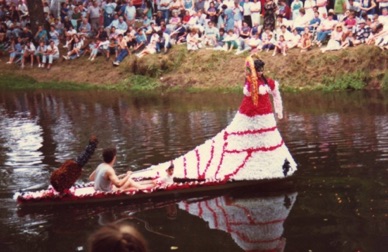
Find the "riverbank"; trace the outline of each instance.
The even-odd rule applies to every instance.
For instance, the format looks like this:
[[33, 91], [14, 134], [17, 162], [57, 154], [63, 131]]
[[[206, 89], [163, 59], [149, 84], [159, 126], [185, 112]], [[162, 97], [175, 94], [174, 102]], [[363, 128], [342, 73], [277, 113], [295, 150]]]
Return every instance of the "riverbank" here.
[[[208, 50], [202, 50], [195, 52], [188, 52], [184, 46], [176, 46], [166, 54], [149, 55], [139, 59], [133, 56], [127, 57], [119, 67], [113, 67], [111, 61], [107, 61], [102, 57], [97, 57], [95, 61], [91, 62], [85, 57], [69, 61], [61, 59], [53, 65], [51, 70], [42, 69], [35, 67], [22, 69], [17, 65], [6, 65], [7, 57], [2, 55], [0, 65], [0, 86], [5, 86], [11, 88], [47, 88], [70, 89], [86, 89], [93, 88], [141, 91], [162, 89], [167, 90], [185, 90], [189, 91], [202, 90], [241, 90], [244, 74], [244, 61], [247, 54], [237, 55], [233, 53]], [[322, 89], [326, 90], [347, 89], [373, 89], [388, 88], [388, 51], [383, 52], [376, 46], [360, 46], [340, 51], [322, 53], [317, 49], [302, 54], [296, 49], [290, 50], [287, 56], [278, 56], [272, 57], [272, 52], [265, 52], [259, 53], [266, 63], [265, 74], [280, 81], [283, 90], [303, 90]]]

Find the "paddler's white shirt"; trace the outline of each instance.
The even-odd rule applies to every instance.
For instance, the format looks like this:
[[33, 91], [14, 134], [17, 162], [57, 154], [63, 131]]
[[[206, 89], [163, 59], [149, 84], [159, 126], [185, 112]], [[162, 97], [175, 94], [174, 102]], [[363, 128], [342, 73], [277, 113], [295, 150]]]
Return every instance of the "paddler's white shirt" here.
[[112, 190], [112, 183], [110, 179], [105, 176], [107, 171], [112, 168], [109, 164], [103, 163], [101, 163], [96, 169], [95, 177], [94, 182], [94, 189], [96, 190], [108, 192]]

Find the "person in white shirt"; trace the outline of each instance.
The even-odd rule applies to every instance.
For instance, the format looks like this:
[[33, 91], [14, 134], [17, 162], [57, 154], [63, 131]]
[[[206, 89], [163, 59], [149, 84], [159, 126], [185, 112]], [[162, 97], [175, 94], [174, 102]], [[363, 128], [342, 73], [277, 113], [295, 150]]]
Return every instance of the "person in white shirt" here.
[[294, 21], [293, 25], [293, 29], [296, 29], [300, 35], [301, 32], [303, 32], [304, 28], [309, 25], [309, 23], [310, 19], [308, 15], [306, 15], [306, 12], [304, 8], [302, 8], [299, 10], [300, 14]]
[[46, 48], [45, 54], [43, 55], [42, 62], [42, 67], [45, 67], [46, 62], [47, 63], [47, 67], [48, 71], [50, 69], [54, 59], [59, 59], [59, 55], [60, 56], [58, 47], [56, 46], [54, 41], [52, 40], [50, 40], [50, 42], [48, 46]]
[[26, 59], [30, 58], [31, 63], [31, 67], [33, 67], [35, 51], [36, 49], [34, 45], [31, 41], [28, 40], [26, 43], [26, 45], [24, 47], [24, 52], [21, 63], [21, 67], [24, 68]]

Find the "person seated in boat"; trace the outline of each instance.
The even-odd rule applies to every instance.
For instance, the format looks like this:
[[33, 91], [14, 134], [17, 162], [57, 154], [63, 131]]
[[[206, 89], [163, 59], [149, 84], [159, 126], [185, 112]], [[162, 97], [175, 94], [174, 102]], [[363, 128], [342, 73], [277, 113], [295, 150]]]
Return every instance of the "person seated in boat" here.
[[162, 186], [166, 186], [174, 183], [173, 177], [174, 169], [174, 165], [172, 162], [171, 164], [166, 170], [165, 169], [166, 173], [165, 175], [158, 178], [154, 180], [154, 184], [157, 185]]
[[94, 185], [95, 190], [107, 192], [114, 191], [118, 190], [123, 191], [134, 189], [145, 189], [151, 186], [148, 184], [144, 185], [137, 182], [131, 179], [130, 176], [132, 172], [128, 171], [127, 173], [117, 176], [115, 171], [113, 167], [116, 161], [116, 156], [117, 152], [115, 147], [109, 148], [104, 149], [102, 154], [104, 162], [99, 165], [92, 173], [89, 177], [90, 180], [95, 182]]

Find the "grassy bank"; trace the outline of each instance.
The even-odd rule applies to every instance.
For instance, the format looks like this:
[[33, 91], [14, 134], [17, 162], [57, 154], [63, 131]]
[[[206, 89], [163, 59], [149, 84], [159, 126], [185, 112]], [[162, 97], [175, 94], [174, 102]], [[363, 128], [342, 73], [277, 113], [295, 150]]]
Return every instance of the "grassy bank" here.
[[[158, 90], [170, 91], [175, 90], [195, 91], [200, 90], [218, 90], [227, 91], [240, 90], [244, 77], [244, 61], [247, 54], [239, 55], [232, 53], [208, 50], [204, 50], [189, 53], [184, 46], [176, 46], [167, 54], [150, 55], [140, 59], [133, 56], [127, 57], [119, 67], [113, 67], [110, 61], [106, 61], [103, 57], [99, 57], [93, 62], [89, 62], [86, 57], [71, 61], [65, 61], [61, 59], [48, 71], [37, 67], [21, 69], [16, 65], [9, 66], [1, 63], [0, 86], [11, 88], [24, 88], [77, 89], [91, 89], [145, 91]], [[272, 52], [262, 52], [261, 56], [266, 63], [266, 75], [280, 81], [283, 90], [291, 91], [320, 89], [324, 90], [388, 88], [388, 53], [372, 46], [361, 46], [340, 51], [323, 53], [316, 49], [300, 55], [299, 50], [291, 50], [286, 57], [282, 56], [271, 57]], [[6, 61], [6, 57], [2, 56], [2, 62]]]

